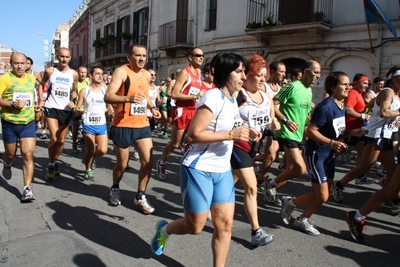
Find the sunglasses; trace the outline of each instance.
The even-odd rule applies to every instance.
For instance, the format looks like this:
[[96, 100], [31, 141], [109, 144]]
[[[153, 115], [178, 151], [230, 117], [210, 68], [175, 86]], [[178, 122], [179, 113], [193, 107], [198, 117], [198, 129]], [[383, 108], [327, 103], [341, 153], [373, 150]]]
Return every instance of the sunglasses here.
[[195, 54], [192, 56], [199, 57], [203, 57], [204, 59], [204, 54]]
[[153, 77], [157, 75], [156, 74], [152, 74], [151, 72], [151, 76]]

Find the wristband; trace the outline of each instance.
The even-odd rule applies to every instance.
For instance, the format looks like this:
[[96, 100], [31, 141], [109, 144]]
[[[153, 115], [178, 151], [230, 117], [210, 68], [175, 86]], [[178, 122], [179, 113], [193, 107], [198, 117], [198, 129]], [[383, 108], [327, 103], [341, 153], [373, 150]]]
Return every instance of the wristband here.
[[232, 140], [233, 138], [233, 130], [231, 130], [230, 129], [229, 134], [228, 140]]
[[366, 116], [364, 113], [360, 113], [361, 117], [360, 115], [360, 120], [365, 120]]
[[149, 109], [151, 110], [153, 109], [158, 110], [158, 108], [154, 106]]
[[284, 125], [286, 125], [288, 121], [288, 118], [284, 117], [281, 121]]
[[334, 146], [333, 145], [334, 139], [331, 139], [330, 143], [329, 144], [330, 147]]

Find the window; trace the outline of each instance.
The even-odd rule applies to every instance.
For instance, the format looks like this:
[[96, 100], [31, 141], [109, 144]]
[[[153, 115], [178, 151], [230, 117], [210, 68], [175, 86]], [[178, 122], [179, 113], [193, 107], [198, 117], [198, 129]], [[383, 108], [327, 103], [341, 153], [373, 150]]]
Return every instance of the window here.
[[134, 12], [133, 17], [133, 43], [138, 43], [147, 46], [148, 28], [148, 23], [149, 7], [146, 7], [136, 12]]
[[206, 26], [206, 30], [215, 30], [216, 28], [217, 10], [217, 0], [208, 0], [207, 3], [207, 11]]
[[[117, 36], [119, 36], [119, 38], [117, 38], [117, 42], [116, 53], [127, 53], [129, 48], [130, 40], [126, 34], [131, 34], [130, 27], [130, 15], [128, 15], [123, 17], [117, 21]], [[125, 33], [125, 37], [120, 35], [123, 33], [124, 35]]]

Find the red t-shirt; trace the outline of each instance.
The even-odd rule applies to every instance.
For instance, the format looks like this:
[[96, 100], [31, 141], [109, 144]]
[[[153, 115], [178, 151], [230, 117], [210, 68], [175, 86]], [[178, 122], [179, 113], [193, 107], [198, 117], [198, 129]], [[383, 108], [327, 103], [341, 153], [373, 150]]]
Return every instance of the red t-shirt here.
[[[344, 101], [344, 105], [347, 107], [353, 108], [356, 112], [361, 113], [365, 112], [366, 105], [365, 101], [361, 93], [354, 89], [353, 89], [349, 91], [348, 96]], [[346, 130], [351, 130], [360, 128], [364, 126], [364, 121], [357, 118], [351, 117], [353, 116], [346, 115], [345, 119], [346, 125]]]

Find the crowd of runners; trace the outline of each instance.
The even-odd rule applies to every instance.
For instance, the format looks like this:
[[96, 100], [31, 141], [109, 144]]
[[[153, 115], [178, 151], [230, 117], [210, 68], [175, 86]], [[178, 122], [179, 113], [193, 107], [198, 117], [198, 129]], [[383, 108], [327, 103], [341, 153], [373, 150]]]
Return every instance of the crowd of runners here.
[[[321, 66], [317, 61], [309, 60], [287, 75], [285, 63], [277, 61], [268, 64], [262, 56], [254, 55], [247, 57], [234, 53], [220, 53], [213, 57], [210, 63], [204, 64], [204, 53], [198, 46], [188, 50], [188, 65], [180, 70], [176, 79], [167, 78], [157, 81], [157, 73], [153, 69], [146, 70], [146, 48], [141, 45], [132, 45], [127, 56], [128, 64], [117, 68], [111, 75], [106, 75], [100, 67], [88, 68], [84, 66], [75, 71], [68, 66], [72, 56], [68, 48], [60, 48], [58, 55], [58, 64], [47, 68], [40, 74], [31, 70], [33, 60], [20, 52], [13, 53], [10, 59], [11, 68], [0, 75], [0, 96], [2, 135], [4, 146], [2, 177], [8, 180], [12, 178], [12, 161], [17, 152], [18, 142], [23, 163], [23, 188], [21, 201], [28, 202], [36, 199], [31, 186], [34, 175], [34, 154], [38, 129], [40, 139], [48, 139], [48, 164], [45, 179], [56, 182], [63, 169], [59, 160], [69, 131], [71, 132], [73, 153], [84, 150], [84, 179], [89, 182], [95, 182], [96, 158], [107, 153], [109, 138], [112, 142], [116, 162], [110, 183], [110, 203], [116, 206], [121, 204], [120, 182], [128, 165], [133, 146], [135, 159], [140, 160], [139, 181], [134, 206], [145, 214], [155, 213], [155, 209], [146, 197], [146, 190], [155, 164], [158, 179], [166, 180], [170, 154], [176, 149], [182, 149], [179, 174], [183, 201], [184, 217], [171, 222], [162, 220], [157, 223], [155, 235], [150, 244], [153, 253], [162, 255], [170, 235], [201, 234], [207, 220], [211, 220], [214, 227], [212, 246], [214, 266], [224, 266], [229, 249], [235, 205], [235, 182], [240, 181], [244, 188], [244, 206], [251, 230], [250, 241], [253, 246], [265, 246], [276, 239], [259, 226], [257, 194], [261, 190], [265, 202], [280, 206], [283, 224], [291, 224], [293, 209], [297, 206], [305, 207], [303, 213], [293, 220], [292, 227], [313, 237], [321, 234], [309, 219], [331, 195], [336, 202], [344, 202], [343, 191], [348, 183], [355, 179], [355, 184], [369, 184], [373, 181], [366, 176], [372, 166], [376, 166], [381, 186], [359, 210], [348, 211], [345, 216], [352, 237], [361, 244], [364, 240], [363, 233], [366, 216], [391, 200], [391, 214], [398, 215], [400, 208], [400, 165], [398, 145], [398, 129], [400, 125], [400, 67], [393, 66], [384, 77], [371, 78], [361, 72], [352, 77], [341, 71], [331, 72], [325, 79], [324, 89], [326, 93], [317, 105], [312, 102], [312, 88], [321, 76]], [[306, 173], [310, 176], [311, 192], [298, 196], [279, 197], [278, 190], [289, 181]], [[334, 181], [336, 160], [349, 160], [350, 155], [355, 155], [355, 165], [340, 181]], [[163, 138], [169, 140], [159, 160], [153, 162], [153, 145], [152, 132], [156, 129], [161, 132]], [[274, 178], [269, 177], [271, 165], [284, 153], [278, 169], [280, 174]]]

